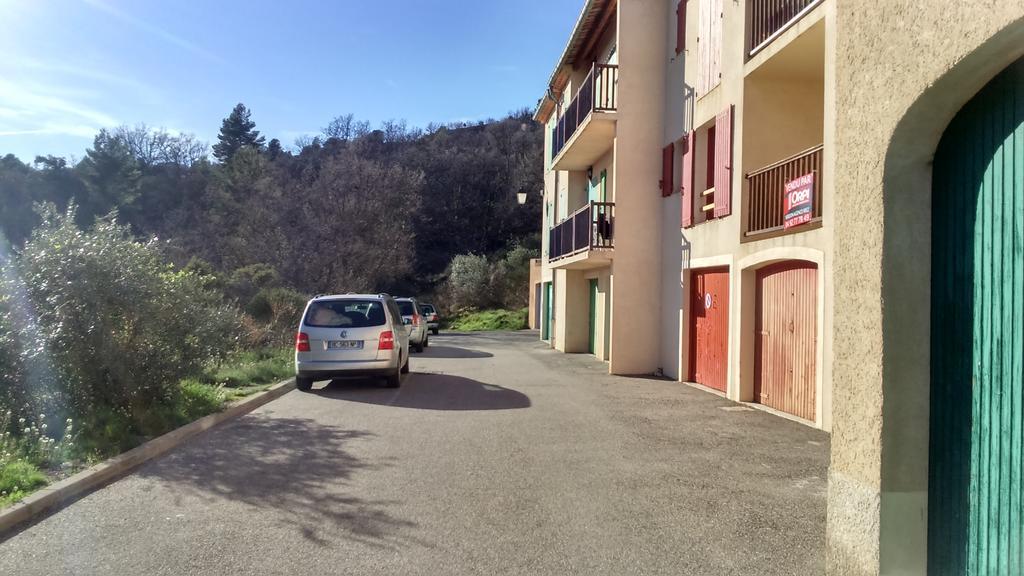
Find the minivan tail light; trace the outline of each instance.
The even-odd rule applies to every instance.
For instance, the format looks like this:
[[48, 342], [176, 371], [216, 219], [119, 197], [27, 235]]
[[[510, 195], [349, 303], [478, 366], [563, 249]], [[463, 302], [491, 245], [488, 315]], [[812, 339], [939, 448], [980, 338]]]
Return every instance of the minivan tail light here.
[[413, 321], [413, 325], [418, 326], [421, 322], [421, 318], [419, 314], [415, 314], [414, 313], [412, 323]]
[[378, 350], [394, 350], [394, 334], [391, 330], [380, 332]]
[[311, 350], [310, 347], [309, 338], [306, 333], [299, 332], [296, 336], [295, 348], [297, 352], [308, 352]]

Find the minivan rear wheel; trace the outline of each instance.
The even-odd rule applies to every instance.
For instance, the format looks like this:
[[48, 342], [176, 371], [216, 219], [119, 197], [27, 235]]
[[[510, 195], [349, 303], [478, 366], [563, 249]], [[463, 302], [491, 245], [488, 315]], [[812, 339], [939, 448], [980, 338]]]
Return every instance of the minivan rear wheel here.
[[407, 356], [403, 365], [400, 371], [403, 375], [409, 373], [410, 369], [409, 359], [408, 356]]
[[309, 378], [296, 377], [296, 388], [301, 391], [307, 391], [311, 390], [313, 383], [313, 379]]
[[394, 372], [387, 377], [385, 382], [385, 386], [389, 388], [399, 388], [401, 384], [401, 375], [402, 371], [401, 368], [396, 368]]

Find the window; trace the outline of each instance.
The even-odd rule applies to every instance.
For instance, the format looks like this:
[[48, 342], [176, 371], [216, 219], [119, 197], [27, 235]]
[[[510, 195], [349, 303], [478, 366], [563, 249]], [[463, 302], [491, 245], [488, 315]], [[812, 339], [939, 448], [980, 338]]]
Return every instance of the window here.
[[344, 300], [325, 300], [312, 303], [307, 311], [305, 322], [306, 326], [336, 328], [347, 327], [358, 328], [380, 326], [386, 324], [386, 318], [381, 301], [357, 300]]
[[399, 308], [400, 312], [402, 316], [412, 316], [416, 314], [415, 304], [411, 301], [405, 300], [407, 301], [398, 301], [396, 302]]
[[676, 46], [675, 51], [677, 55], [681, 53], [685, 50], [686, 9], [687, 7], [687, 0], [679, 0], [676, 11], [677, 18], [676, 37]]
[[670, 197], [673, 191], [674, 171], [674, 143], [669, 143], [663, 150], [661, 187], [661, 197]]

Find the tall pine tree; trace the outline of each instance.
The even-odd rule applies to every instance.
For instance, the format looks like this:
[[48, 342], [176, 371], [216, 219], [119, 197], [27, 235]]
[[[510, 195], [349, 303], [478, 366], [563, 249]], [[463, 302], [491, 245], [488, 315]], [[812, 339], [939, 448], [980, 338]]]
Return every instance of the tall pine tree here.
[[218, 138], [219, 142], [213, 146], [213, 154], [220, 162], [226, 162], [236, 154], [242, 147], [248, 146], [258, 149], [262, 149], [265, 140], [255, 128], [255, 123], [250, 118], [251, 112], [244, 104], [239, 103], [234, 108], [231, 114], [223, 120]]

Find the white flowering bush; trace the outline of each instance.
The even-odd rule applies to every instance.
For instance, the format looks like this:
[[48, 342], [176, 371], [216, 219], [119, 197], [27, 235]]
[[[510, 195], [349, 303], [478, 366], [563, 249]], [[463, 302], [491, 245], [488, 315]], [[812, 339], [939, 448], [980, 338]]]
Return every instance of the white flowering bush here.
[[46, 414], [40, 414], [34, 419], [23, 417], [14, 418], [14, 413], [10, 410], [3, 410], [0, 415], [0, 468], [17, 461], [24, 461], [43, 468], [56, 468], [75, 463], [75, 445], [78, 433], [71, 418], [66, 419], [60, 436], [53, 435], [46, 423]]

